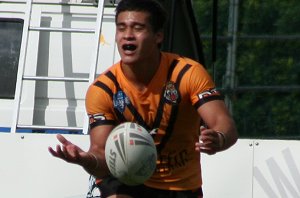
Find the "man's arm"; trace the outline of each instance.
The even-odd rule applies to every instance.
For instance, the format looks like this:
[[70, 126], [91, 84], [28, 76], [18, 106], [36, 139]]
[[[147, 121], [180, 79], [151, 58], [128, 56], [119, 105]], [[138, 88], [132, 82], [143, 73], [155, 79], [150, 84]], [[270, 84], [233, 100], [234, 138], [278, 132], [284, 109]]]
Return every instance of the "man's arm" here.
[[84, 167], [85, 170], [92, 175], [96, 176], [96, 177], [100, 178], [109, 174], [109, 170], [106, 163], [105, 156], [105, 146], [107, 138], [114, 126], [110, 125], [101, 125], [103, 126], [98, 126], [93, 128], [90, 132], [90, 147], [88, 152], [92, 155], [94, 162], [94, 166], [88, 166]]
[[213, 154], [219, 151], [225, 150], [232, 146], [232, 145], [236, 143], [238, 136], [234, 120], [232, 118], [225, 104], [222, 100], [214, 100], [201, 105], [197, 110], [199, 114], [203, 120], [206, 126], [201, 128], [200, 143], [196, 143], [196, 150], [209, 154]]

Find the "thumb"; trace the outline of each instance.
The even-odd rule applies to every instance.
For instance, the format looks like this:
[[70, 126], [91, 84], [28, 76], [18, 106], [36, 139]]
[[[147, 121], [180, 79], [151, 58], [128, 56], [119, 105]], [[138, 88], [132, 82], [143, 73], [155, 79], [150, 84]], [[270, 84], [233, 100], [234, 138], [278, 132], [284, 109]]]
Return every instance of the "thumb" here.
[[202, 125], [200, 127], [200, 131], [202, 131], [206, 129], [206, 127]]

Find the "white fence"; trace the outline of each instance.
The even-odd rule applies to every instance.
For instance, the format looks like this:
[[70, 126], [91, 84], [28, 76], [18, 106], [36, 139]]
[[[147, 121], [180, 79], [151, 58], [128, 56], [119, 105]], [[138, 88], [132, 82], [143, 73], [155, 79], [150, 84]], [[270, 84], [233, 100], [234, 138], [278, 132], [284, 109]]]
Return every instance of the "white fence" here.
[[[260, 140], [241, 139], [233, 147], [226, 151], [212, 155], [202, 154], [201, 158], [203, 177], [203, 189], [205, 198], [295, 198], [300, 197], [300, 156], [298, 152], [300, 149], [300, 141]], [[88, 181], [89, 175], [80, 167], [52, 157], [48, 152], [48, 146], [54, 146], [58, 143], [54, 134], [18, 134], [0, 133], [0, 197], [11, 198], [16, 198], [20, 197], [27, 198], [84, 198], [88, 189]], [[88, 135], [66, 135], [66, 137], [86, 150], [88, 149], [89, 143]]]

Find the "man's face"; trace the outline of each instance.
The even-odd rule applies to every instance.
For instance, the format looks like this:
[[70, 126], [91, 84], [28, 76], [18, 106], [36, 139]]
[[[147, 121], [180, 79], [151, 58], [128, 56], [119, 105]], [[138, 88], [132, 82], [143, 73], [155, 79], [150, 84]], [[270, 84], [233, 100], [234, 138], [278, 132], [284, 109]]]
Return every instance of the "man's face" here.
[[163, 38], [163, 32], [154, 33], [152, 28], [149, 22], [149, 15], [147, 12], [129, 11], [124, 11], [126, 12], [121, 12], [118, 16], [116, 24], [116, 40], [118, 48], [123, 64], [131, 65], [133, 64], [142, 62], [152, 58], [153, 55], [157, 53], [158, 48], [157, 45], [161, 42]]

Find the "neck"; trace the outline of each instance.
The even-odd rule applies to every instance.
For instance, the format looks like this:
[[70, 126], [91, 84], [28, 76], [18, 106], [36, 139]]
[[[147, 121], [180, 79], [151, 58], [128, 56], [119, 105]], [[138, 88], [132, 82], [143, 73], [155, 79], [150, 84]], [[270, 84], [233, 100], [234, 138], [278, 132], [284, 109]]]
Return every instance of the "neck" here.
[[143, 91], [151, 81], [160, 65], [160, 51], [157, 55], [153, 56], [149, 59], [134, 63], [129, 65], [121, 63], [122, 70], [127, 79], [135, 86], [138, 90]]

